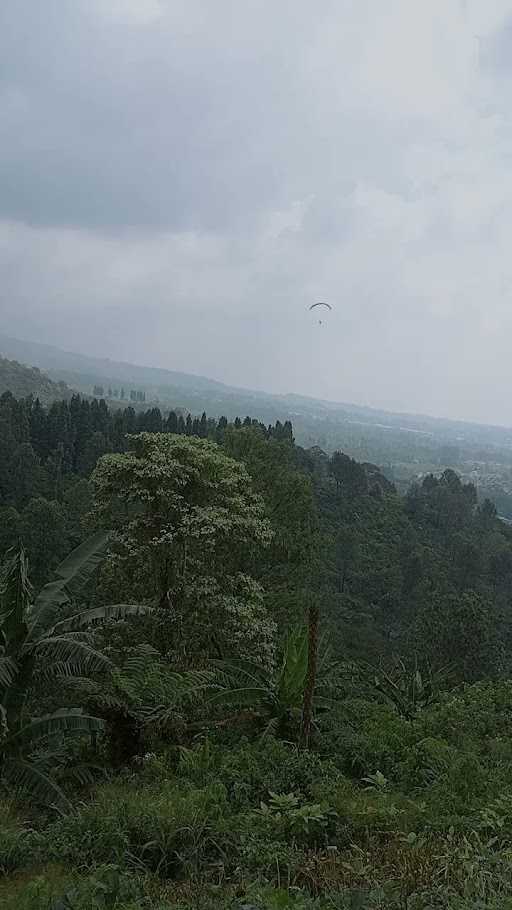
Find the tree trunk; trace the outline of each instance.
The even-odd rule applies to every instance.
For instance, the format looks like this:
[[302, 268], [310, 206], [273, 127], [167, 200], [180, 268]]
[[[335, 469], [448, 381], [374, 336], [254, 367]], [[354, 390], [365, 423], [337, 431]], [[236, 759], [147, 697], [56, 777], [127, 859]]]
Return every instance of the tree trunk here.
[[129, 764], [131, 760], [141, 752], [142, 742], [141, 728], [139, 722], [132, 716], [114, 712], [107, 718], [108, 751], [111, 764], [117, 769]]
[[319, 608], [316, 601], [312, 601], [309, 608], [308, 625], [308, 662], [303, 701], [302, 722], [302, 744], [303, 748], [308, 748], [309, 744], [313, 714], [313, 702], [316, 683], [318, 651]]

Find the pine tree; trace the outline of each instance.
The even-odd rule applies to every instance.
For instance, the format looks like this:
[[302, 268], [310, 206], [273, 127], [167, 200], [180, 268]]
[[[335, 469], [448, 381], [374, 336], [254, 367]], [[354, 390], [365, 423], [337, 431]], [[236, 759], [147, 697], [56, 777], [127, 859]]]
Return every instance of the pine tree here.
[[202, 438], [207, 438], [208, 432], [208, 426], [206, 414], [203, 410], [199, 424], [199, 436]]
[[[47, 432], [47, 423], [46, 412], [38, 397], [32, 404], [30, 415], [30, 441], [33, 448], [38, 457], [44, 462], [50, 453], [51, 450], [48, 443]], [[72, 401], [76, 396], [73, 396]]]
[[113, 416], [111, 434], [111, 439], [112, 447], [115, 452], [120, 452], [124, 451], [125, 424], [124, 417], [124, 412], [119, 409], [115, 411]]
[[215, 438], [218, 443], [223, 444], [225, 431], [228, 425], [227, 417], [221, 416], [219, 419], [215, 429]]
[[30, 500], [23, 510], [20, 515], [20, 536], [27, 553], [33, 582], [38, 587], [46, 582], [51, 571], [64, 556], [68, 548], [65, 510], [55, 501], [49, 501], [42, 497], [38, 497]]
[[0, 413], [0, 501], [3, 505], [10, 504], [15, 505], [15, 499], [13, 491], [13, 460], [16, 449], [16, 442], [11, 427], [10, 421], [7, 417]]
[[169, 414], [165, 423], [165, 431], [174, 434], [178, 434], [178, 420], [177, 416], [175, 412], [171, 410]]
[[289, 444], [293, 445], [294, 441], [293, 432], [293, 427], [291, 421], [287, 420], [284, 424], [283, 429], [283, 433], [284, 441], [288, 442]]
[[137, 429], [137, 420], [135, 410], [130, 406], [123, 410], [124, 426], [124, 434], [132, 434], [136, 433]]
[[43, 468], [29, 443], [25, 443], [17, 447], [12, 457], [10, 465], [11, 487], [9, 501], [17, 508], [21, 508], [32, 498], [44, 494], [48, 482], [46, 473]]
[[30, 443], [30, 428], [29, 413], [30, 403], [25, 400], [19, 400], [13, 399], [11, 409], [12, 414], [11, 419], [11, 424], [16, 440], [20, 443]]
[[80, 468], [80, 473], [88, 477], [94, 469], [99, 458], [110, 450], [105, 435], [100, 431], [94, 431], [87, 440], [81, 457]]
[[75, 435], [74, 454], [74, 471], [80, 472], [80, 465], [84, 452], [87, 441], [92, 431], [91, 406], [87, 400], [82, 399], [78, 396], [74, 396], [70, 403], [70, 413]]
[[45, 467], [48, 477], [48, 493], [52, 499], [57, 500], [61, 498], [63, 487], [63, 447], [62, 445], [49, 456], [46, 462]]
[[138, 421], [139, 431], [158, 433], [162, 432], [163, 428], [162, 416], [159, 408], [155, 407], [141, 414]]

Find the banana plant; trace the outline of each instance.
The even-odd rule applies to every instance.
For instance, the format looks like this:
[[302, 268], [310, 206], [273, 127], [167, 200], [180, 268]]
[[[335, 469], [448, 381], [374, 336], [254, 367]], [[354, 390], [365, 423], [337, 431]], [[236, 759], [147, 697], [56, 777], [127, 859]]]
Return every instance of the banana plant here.
[[371, 693], [376, 693], [394, 706], [400, 715], [409, 720], [415, 719], [421, 711], [427, 708], [436, 701], [443, 686], [446, 676], [447, 670], [434, 671], [427, 660], [420, 661], [415, 655], [413, 662], [407, 663], [400, 658], [396, 658], [393, 664], [387, 668], [382, 667], [376, 668], [368, 664], [361, 664], [362, 684]]
[[[308, 670], [308, 629], [298, 628], [290, 633], [285, 643], [281, 664], [277, 672], [272, 676], [258, 665], [240, 661], [217, 662], [218, 676], [217, 689], [209, 699], [210, 703], [245, 709], [255, 718], [265, 721], [263, 736], [281, 733], [300, 722], [302, 712], [304, 691]], [[320, 710], [332, 706], [335, 686], [328, 664], [328, 656], [325, 652], [319, 663], [318, 675], [313, 696], [313, 709]]]
[[106, 553], [109, 533], [98, 532], [75, 549], [57, 568], [54, 580], [45, 586], [35, 599], [29, 577], [27, 560], [23, 547], [10, 552], [0, 584], [0, 779], [46, 800], [65, 801], [63, 792], [34, 756], [52, 739], [75, 733], [93, 733], [102, 729], [102, 720], [82, 712], [80, 708], [63, 708], [42, 717], [29, 717], [27, 708], [30, 695], [48, 680], [86, 676], [111, 669], [109, 659], [93, 646], [91, 628], [97, 623], [140, 613], [148, 609], [135, 604], [122, 604], [91, 609], [60, 618], [63, 612], [71, 612], [74, 598], [88, 581]]

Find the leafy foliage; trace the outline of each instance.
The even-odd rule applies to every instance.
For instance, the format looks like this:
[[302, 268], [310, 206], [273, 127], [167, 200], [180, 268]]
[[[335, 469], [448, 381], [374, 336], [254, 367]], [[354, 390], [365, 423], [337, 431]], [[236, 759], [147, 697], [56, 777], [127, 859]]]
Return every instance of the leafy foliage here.
[[[46, 408], [4, 396], [0, 405], [1, 547], [23, 532], [26, 544], [10, 552], [5, 562], [0, 606], [0, 795], [8, 794], [0, 840], [0, 903], [9, 908], [215, 908], [380, 908], [384, 910], [500, 910], [512, 901], [511, 656], [512, 532], [452, 469], [426, 475], [403, 497], [390, 482], [391, 471], [340, 452], [305, 451], [294, 444], [291, 426], [265, 427], [250, 418], [233, 422], [126, 408], [112, 413], [104, 403], [73, 398]], [[311, 691], [312, 734], [307, 745], [303, 734], [307, 691]], [[83, 536], [90, 527], [112, 526], [114, 535]], [[35, 592], [28, 579], [27, 552], [35, 570]], [[318, 667], [310, 660], [319, 630]]]
[[[57, 579], [44, 587], [33, 601], [24, 549], [13, 553], [6, 565], [0, 591], [0, 700], [2, 723], [2, 736], [0, 740], [0, 775], [13, 787], [29, 791], [41, 798], [48, 798], [52, 793], [54, 799], [64, 802], [64, 794], [48, 773], [36, 754], [41, 744], [69, 734], [99, 732], [102, 727], [101, 720], [83, 713], [80, 708], [63, 708], [41, 717], [31, 717], [27, 710], [30, 694], [44, 681], [80, 676], [108, 669], [109, 663], [106, 657], [94, 648], [87, 633], [77, 636], [72, 630], [77, 627], [91, 626], [92, 619], [90, 611], [52, 625], [58, 613], [86, 583], [102, 558], [108, 538], [106, 533], [98, 533], [68, 556], [56, 571]], [[95, 619], [111, 617], [114, 608], [92, 611]], [[135, 608], [117, 606], [115, 610], [118, 616], [131, 611]]]
[[173, 636], [169, 645], [179, 652], [189, 648], [192, 639], [196, 651], [211, 651], [212, 640], [217, 653], [234, 646], [236, 637], [247, 642], [259, 631], [253, 646], [267, 666], [272, 658], [272, 622], [266, 617], [257, 584], [239, 568], [251, 560], [251, 552], [267, 545], [271, 537], [270, 525], [265, 519], [262, 500], [251, 490], [250, 477], [242, 465], [226, 457], [216, 444], [205, 440], [172, 435], [144, 433], [132, 438], [133, 451], [126, 454], [103, 456], [93, 476], [95, 491], [95, 519], [113, 526], [116, 551], [111, 558], [118, 577], [142, 597], [150, 597], [173, 617]]
[[[219, 662], [218, 689], [209, 699], [210, 704], [247, 710], [263, 723], [263, 735], [297, 735], [297, 726], [301, 716], [308, 666], [308, 634], [306, 629], [298, 628], [290, 633], [286, 639], [281, 664], [277, 672], [270, 676], [261, 665], [238, 661]], [[336, 679], [332, 668], [325, 658], [316, 682], [313, 701], [317, 711], [332, 705], [332, 696], [335, 692]]]

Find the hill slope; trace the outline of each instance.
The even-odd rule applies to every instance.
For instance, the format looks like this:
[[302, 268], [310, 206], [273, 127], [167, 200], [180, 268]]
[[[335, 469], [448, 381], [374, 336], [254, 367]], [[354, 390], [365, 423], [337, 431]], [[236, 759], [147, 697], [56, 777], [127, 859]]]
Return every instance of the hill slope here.
[[[199, 416], [204, 410], [210, 418], [224, 416], [230, 419], [250, 415], [267, 424], [288, 420], [292, 422], [297, 443], [307, 448], [317, 445], [328, 452], [341, 449], [357, 460], [385, 466], [390, 479], [404, 491], [412, 480], [420, 479], [428, 472], [439, 472], [446, 467], [454, 468], [466, 479], [478, 484], [480, 494], [490, 496], [496, 503], [502, 516], [512, 519], [512, 429], [408, 414], [399, 414], [347, 403], [323, 401], [295, 394], [279, 395], [227, 386], [220, 382], [196, 375], [160, 368], [140, 366], [63, 351], [56, 347], [12, 338], [0, 333], [0, 351], [3, 355], [40, 368], [55, 383], [63, 383], [85, 395], [95, 395], [111, 399], [112, 406], [134, 402], [136, 408], [158, 406], [164, 413], [172, 409], [186, 411]], [[44, 394], [40, 383], [50, 381], [32, 372], [32, 380], [22, 382], [11, 376], [8, 384], [18, 394]], [[47, 398], [63, 397], [66, 393], [47, 385]]]
[[227, 389], [222, 383], [203, 377], [177, 371], [154, 367], [141, 366], [62, 350], [54, 346], [16, 339], [0, 333], [0, 350], [22, 362], [32, 364], [48, 372], [58, 379], [64, 379], [77, 386], [93, 383], [120, 383], [136, 385], [140, 387], [175, 387], [184, 389], [205, 390], [213, 391]]
[[435, 438], [439, 441], [512, 446], [512, 429], [507, 428], [412, 414], [391, 412], [352, 403], [327, 401], [296, 394], [281, 395], [231, 386], [206, 377], [159, 367], [143, 366], [61, 350], [57, 347], [14, 338], [0, 333], [0, 353], [24, 363], [38, 367], [56, 381], [64, 381], [73, 388], [85, 394], [91, 394], [95, 385], [104, 385], [106, 394], [108, 387], [125, 385], [125, 389], [137, 388], [146, 390], [146, 402], [157, 401], [164, 406], [172, 407], [180, 404], [197, 413], [205, 407], [209, 415], [233, 417], [248, 413], [256, 417], [268, 420], [294, 418], [294, 425], [305, 421], [318, 432], [321, 422], [329, 423], [331, 431], [334, 424], [352, 425], [353, 432], [365, 434], [365, 427], [385, 438], [391, 432], [418, 436]]
[[43, 403], [48, 404], [53, 401], [68, 397], [69, 391], [65, 383], [53, 381], [36, 367], [26, 366], [15, 360], [9, 360], [0, 356], [0, 395], [9, 390], [16, 398], [23, 398], [31, 395], [40, 399]]

